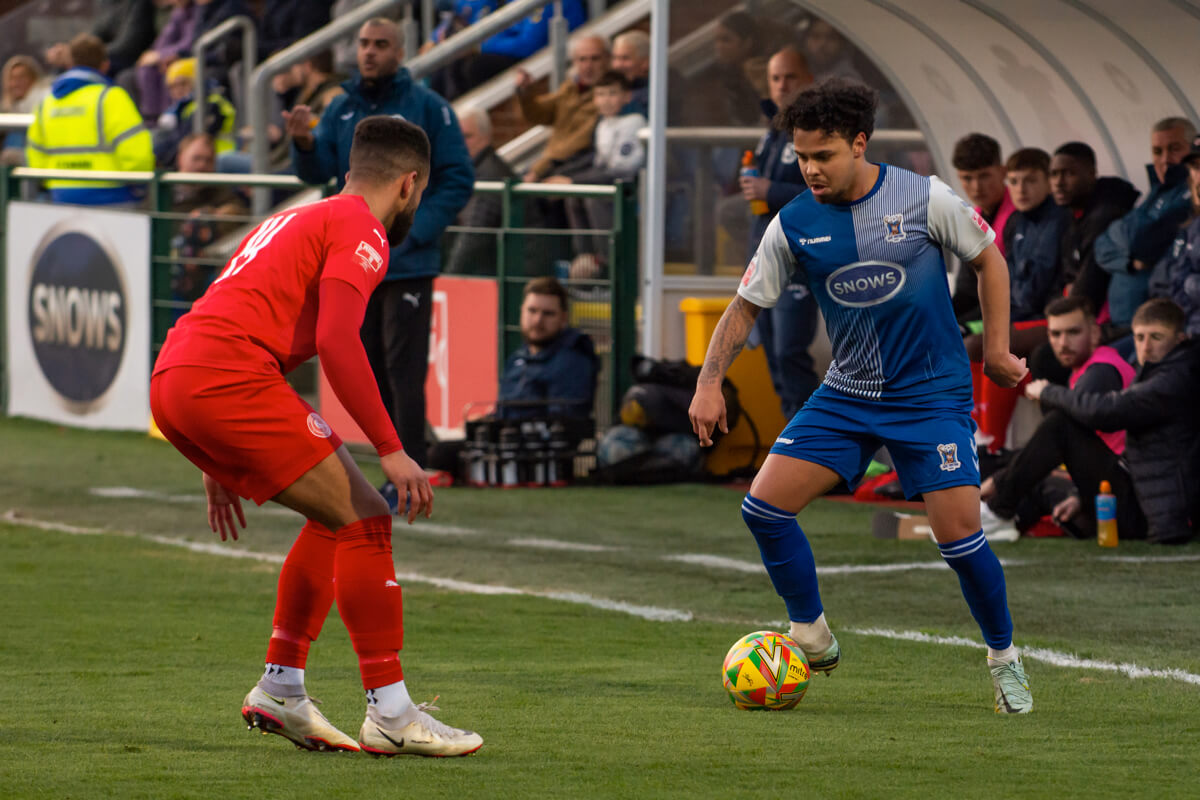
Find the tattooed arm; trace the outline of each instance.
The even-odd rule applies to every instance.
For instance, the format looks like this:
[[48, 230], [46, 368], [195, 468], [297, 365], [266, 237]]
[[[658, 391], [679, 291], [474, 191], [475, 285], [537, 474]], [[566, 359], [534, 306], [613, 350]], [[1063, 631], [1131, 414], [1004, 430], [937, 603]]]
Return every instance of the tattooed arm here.
[[689, 410], [689, 418], [702, 446], [710, 446], [714, 425], [726, 434], [728, 431], [724, 398], [721, 392], [721, 383], [727, 370], [742, 349], [754, 325], [761, 308], [736, 294], [717, 325], [709, 344], [704, 363], [697, 381], [696, 391]]

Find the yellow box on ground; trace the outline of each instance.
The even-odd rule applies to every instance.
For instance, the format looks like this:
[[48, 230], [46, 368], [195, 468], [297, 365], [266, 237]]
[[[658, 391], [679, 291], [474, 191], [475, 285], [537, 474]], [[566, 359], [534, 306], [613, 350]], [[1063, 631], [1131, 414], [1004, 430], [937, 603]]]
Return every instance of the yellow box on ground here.
[[[727, 435], [723, 436], [706, 455], [706, 470], [714, 475], [723, 476], [740, 469], [760, 467], [775, 440], [786, 424], [778, 396], [772, 384], [764, 350], [760, 348], [742, 350], [726, 374], [737, 389], [743, 415]], [[690, 364], [702, 364], [711, 338], [717, 324], [732, 298], [684, 298], [679, 307], [685, 318], [686, 359]], [[755, 427], [758, 434], [756, 446]], [[753, 426], [747, 418], [753, 419]]]

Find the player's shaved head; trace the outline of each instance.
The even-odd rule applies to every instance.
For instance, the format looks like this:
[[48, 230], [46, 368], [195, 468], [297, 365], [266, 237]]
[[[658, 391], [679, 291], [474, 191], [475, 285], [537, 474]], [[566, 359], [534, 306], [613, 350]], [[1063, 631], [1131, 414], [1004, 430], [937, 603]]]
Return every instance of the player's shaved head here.
[[418, 126], [395, 117], [387, 116], [375, 116], [363, 119], [356, 127], [349, 158], [349, 179], [371, 184], [386, 184], [411, 172], [416, 172], [419, 181], [429, 175], [430, 145], [425, 132]]

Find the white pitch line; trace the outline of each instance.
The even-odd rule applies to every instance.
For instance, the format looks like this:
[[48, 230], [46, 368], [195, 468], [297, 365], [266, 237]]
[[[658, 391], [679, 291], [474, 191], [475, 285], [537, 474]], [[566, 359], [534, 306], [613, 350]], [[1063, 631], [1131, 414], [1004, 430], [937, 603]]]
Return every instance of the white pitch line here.
[[609, 552], [624, 549], [610, 546], [589, 544], [533, 537], [511, 538], [507, 543], [512, 546], [539, 549], [587, 552]]
[[[654, 621], [683, 622], [695, 620], [694, 615], [689, 611], [624, 603], [575, 592], [536, 592], [511, 587], [472, 583], [411, 573], [398, 573], [397, 578], [404, 581], [424, 583], [464, 593], [531, 596], [585, 605], [596, 608], [623, 613]], [[77, 535], [91, 535], [106, 534], [139, 538], [161, 544], [180, 547], [194, 552], [255, 560], [272, 563], [282, 563], [283, 555], [231, 549], [223, 545], [188, 542], [169, 537], [75, 526], [23, 517], [12, 509], [0, 517], [1, 522]], [[1081, 658], [1072, 654], [1043, 648], [1022, 648], [1022, 656], [1061, 667], [1097, 670], [1121, 673], [1132, 679], [1154, 677], [1200, 685], [1200, 675], [1173, 668], [1153, 669], [1130, 663], [1119, 663]], [[912, 631], [900, 631], [878, 628], [852, 629], [848, 632], [861, 635], [941, 645], [981, 647], [981, 643], [964, 637], [935, 635]]]
[[691, 564], [718, 569], [723, 569], [748, 573], [765, 574], [765, 569], [761, 563], [749, 562], [720, 556], [704, 554], [674, 554], [662, 556], [662, 560]]
[[[822, 566], [816, 567], [818, 575], [834, 575], [899, 572], [919, 570], [937, 570], [949, 568], [944, 560], [936, 561], [909, 562], [861, 565], [842, 565]], [[766, 571], [760, 562], [750, 562], [719, 556], [704, 554], [674, 554], [661, 557], [665, 560], [679, 562], [720, 569], [724, 569], [748, 573], [762, 574]], [[1000, 563], [1004, 566], [1024, 566], [1028, 561], [1002, 559]]]

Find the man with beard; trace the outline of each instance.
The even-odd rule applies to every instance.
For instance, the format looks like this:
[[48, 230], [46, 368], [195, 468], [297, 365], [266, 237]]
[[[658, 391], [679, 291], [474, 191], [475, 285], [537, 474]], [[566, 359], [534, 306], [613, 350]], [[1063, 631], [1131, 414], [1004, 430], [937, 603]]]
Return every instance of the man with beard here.
[[[284, 114], [287, 132], [293, 139], [292, 157], [297, 176], [311, 183], [323, 183], [334, 177], [343, 186], [355, 127], [361, 119], [378, 115], [394, 116], [422, 127], [430, 141], [430, 183], [409, 230], [397, 225], [387, 232], [391, 253], [382, 285], [370, 298], [361, 334], [382, 399], [411, 458], [424, 467], [426, 462], [425, 382], [432, 311], [432, 280], [440, 271], [439, 237], [472, 196], [474, 170], [457, 120], [450, 106], [436, 94], [414, 81], [407, 70], [399, 66], [403, 56], [395, 22], [379, 17], [364, 23], [358, 33], [357, 54], [359, 76], [344, 83], [345, 94], [332, 99], [313, 130], [311, 109], [303, 104]], [[401, 505], [402, 493], [388, 481], [381, 489], [394, 512]]]
[[[402, 605], [391, 550], [392, 519], [387, 507], [325, 421], [286, 383], [285, 374], [317, 354], [334, 391], [377, 450], [383, 474], [409, 494], [408, 522], [432, 514], [432, 490], [422, 467], [407, 455], [372, 383], [359, 329], [370, 296], [385, 275], [389, 256], [384, 233], [395, 220], [413, 218], [429, 176], [429, 142], [419, 127], [387, 116], [364, 120], [355, 130], [345, 187], [338, 196], [273, 215], [252, 231], [204, 296], [170, 331], [152, 373], [150, 402], [155, 421], [166, 438], [203, 472], [210, 527], [224, 539], [246, 525], [239, 498], [275, 501], [307, 518], [282, 567], [264, 675], [244, 699], [240, 712], [249, 726], [283, 736], [303, 749], [439, 756], [466, 755], [483, 745], [479, 735], [444, 725], [410, 700], [398, 655], [403, 642]], [[357, 742], [329, 723], [307, 695], [304, 678], [307, 656], [335, 600], [358, 658], [368, 708]]]

